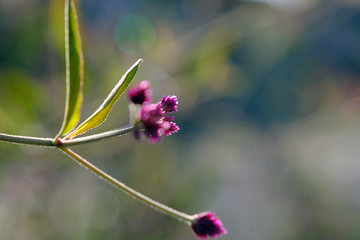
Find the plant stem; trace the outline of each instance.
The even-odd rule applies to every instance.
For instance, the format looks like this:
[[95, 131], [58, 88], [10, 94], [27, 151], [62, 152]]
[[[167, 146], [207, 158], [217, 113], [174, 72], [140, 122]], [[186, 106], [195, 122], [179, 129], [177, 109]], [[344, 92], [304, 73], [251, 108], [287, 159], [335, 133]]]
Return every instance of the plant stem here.
[[64, 146], [70, 146], [88, 143], [100, 141], [118, 136], [124, 135], [129, 133], [133, 131], [134, 127], [132, 125], [128, 125], [121, 128], [101, 133], [88, 136], [82, 137], [66, 140], [67, 139], [61, 140], [61, 145]]
[[51, 147], [56, 147], [60, 145], [62, 146], [71, 146], [83, 144], [100, 141], [127, 134], [134, 130], [134, 126], [128, 125], [121, 128], [112, 130], [105, 132], [88, 136], [71, 139], [67, 140], [59, 139], [56, 141], [51, 138], [44, 138], [34, 137], [15, 135], [0, 133], [0, 141], [2, 141], [10, 143], [14, 143], [32, 145]]
[[33, 145], [51, 147], [55, 147], [54, 142], [53, 144], [53, 139], [49, 138], [45, 138], [31, 137], [26, 136], [12, 135], [0, 133], [0, 141], [8, 142], [11, 143], [15, 143]]
[[107, 182], [108, 182], [116, 187], [121, 190], [128, 195], [157, 210], [161, 212], [177, 219], [190, 225], [194, 218], [193, 216], [183, 213], [153, 200], [150, 198], [134, 190], [101, 170], [68, 148], [60, 145], [59, 149], [60, 149], [77, 162], [84, 167], [94, 173], [101, 178]]

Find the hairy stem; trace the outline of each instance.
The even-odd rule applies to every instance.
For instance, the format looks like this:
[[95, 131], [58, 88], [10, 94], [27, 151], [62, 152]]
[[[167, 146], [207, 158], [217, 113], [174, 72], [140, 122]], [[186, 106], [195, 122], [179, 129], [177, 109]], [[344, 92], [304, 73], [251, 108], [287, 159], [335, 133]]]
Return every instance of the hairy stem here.
[[151, 207], [161, 212], [177, 219], [190, 225], [194, 218], [194, 217], [176, 210], [169, 207], [153, 200], [150, 198], [134, 190], [101, 170], [68, 148], [60, 145], [59, 149], [60, 149], [77, 162], [84, 167], [94, 173], [101, 178], [107, 182], [113, 185], [124, 192], [128, 195], [138, 200], [146, 205]]

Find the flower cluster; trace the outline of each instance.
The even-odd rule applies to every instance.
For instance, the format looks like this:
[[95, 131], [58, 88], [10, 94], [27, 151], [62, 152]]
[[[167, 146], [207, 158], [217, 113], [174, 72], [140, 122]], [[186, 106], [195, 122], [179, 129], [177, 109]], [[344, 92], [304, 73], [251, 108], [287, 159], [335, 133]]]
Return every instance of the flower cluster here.
[[128, 90], [128, 98], [131, 103], [141, 106], [140, 110], [136, 112], [134, 124], [135, 127], [134, 134], [138, 140], [141, 136], [140, 128], [144, 128], [144, 135], [149, 139], [150, 143], [158, 143], [163, 135], [168, 136], [178, 131], [179, 127], [173, 121], [175, 117], [167, 115], [165, 114], [171, 113], [177, 111], [178, 100], [176, 96], [164, 96], [160, 102], [156, 103], [152, 103], [152, 92], [148, 81], [143, 81]]
[[205, 213], [200, 213], [195, 215], [195, 218], [192, 223], [191, 226], [194, 231], [198, 237], [202, 239], [207, 239], [209, 235], [209, 237], [216, 237], [227, 233], [227, 231], [220, 220], [219, 219], [215, 217], [215, 213], [213, 212], [203, 212]]

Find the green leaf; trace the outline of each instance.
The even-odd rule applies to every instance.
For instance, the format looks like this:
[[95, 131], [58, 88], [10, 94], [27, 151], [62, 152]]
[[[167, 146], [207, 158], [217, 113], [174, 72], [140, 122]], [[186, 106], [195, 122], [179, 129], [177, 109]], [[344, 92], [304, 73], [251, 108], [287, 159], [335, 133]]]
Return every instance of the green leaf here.
[[142, 61], [140, 58], [134, 65], [129, 68], [109, 94], [102, 104], [92, 115], [69, 134], [65, 138], [71, 138], [77, 135], [84, 133], [89, 130], [98, 126], [103, 123], [110, 112], [114, 104], [130, 83], [134, 77], [138, 69], [138, 67]]
[[55, 140], [62, 135], [69, 133], [77, 124], [79, 122], [81, 109], [82, 99], [83, 98], [82, 89], [84, 73], [84, 65], [80, 32], [79, 33], [79, 28], [75, 3], [75, 0], [65, 0], [65, 45], [66, 67], [66, 98], [65, 111], [63, 123], [61, 129], [58, 134]]

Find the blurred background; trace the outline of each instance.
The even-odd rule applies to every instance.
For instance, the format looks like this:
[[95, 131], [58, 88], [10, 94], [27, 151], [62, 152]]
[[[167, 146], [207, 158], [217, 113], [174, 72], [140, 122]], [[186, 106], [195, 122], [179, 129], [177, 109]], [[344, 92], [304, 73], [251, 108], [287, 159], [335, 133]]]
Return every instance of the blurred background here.
[[[227, 0], [152, 0], [87, 0], [79, 2], [79, 13], [85, 54], [85, 95], [82, 119], [87, 118], [100, 104], [125, 71], [140, 57], [144, 60], [133, 84], [145, 79], [151, 81], [156, 100], [168, 93], [179, 96], [179, 110], [176, 114], [176, 121], [182, 130], [156, 145], [150, 145], [145, 141], [138, 142], [130, 135], [84, 146], [73, 147], [79, 154], [125, 183], [154, 199], [190, 214], [211, 210], [216, 212], [230, 232], [221, 239], [266, 240], [360, 240], [360, 2], [355, 0], [259, 0], [255, 1]], [[16, 240], [70, 239], [85, 240], [170, 240], [196, 239], [194, 233], [187, 227], [142, 205], [108, 185], [55, 149], [0, 143], [0, 238]], [[0, 0], [0, 132], [43, 137], [54, 137], [60, 127], [64, 110], [64, 77], [63, 0]], [[106, 122], [89, 134], [112, 129], [128, 124], [127, 98], [123, 96], [117, 103]]]

